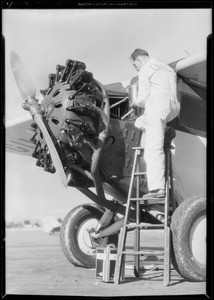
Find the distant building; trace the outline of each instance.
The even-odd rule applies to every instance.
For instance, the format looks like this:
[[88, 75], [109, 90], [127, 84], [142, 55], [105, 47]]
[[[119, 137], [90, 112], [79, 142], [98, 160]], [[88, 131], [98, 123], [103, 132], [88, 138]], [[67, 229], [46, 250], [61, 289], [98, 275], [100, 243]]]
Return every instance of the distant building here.
[[24, 223], [24, 227], [27, 228], [32, 227], [30, 220], [25, 220]]

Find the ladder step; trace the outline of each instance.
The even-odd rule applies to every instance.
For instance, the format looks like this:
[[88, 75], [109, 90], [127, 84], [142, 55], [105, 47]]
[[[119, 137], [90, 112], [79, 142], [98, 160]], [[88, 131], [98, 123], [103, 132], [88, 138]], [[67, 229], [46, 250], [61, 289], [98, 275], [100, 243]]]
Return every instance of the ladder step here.
[[144, 199], [141, 198], [140, 200], [140, 204], [144, 204], [146, 202], [148, 203], [146, 203], [147, 205], [158, 204], [165, 204], [165, 198], [158, 198], [160, 199], [156, 198]]
[[152, 227], [150, 228], [161, 228], [161, 229], [163, 228], [163, 224], [155, 224], [141, 223], [138, 225], [135, 223], [128, 223], [130, 224], [126, 224], [127, 231], [128, 229], [132, 230], [130, 229], [140, 228], [140, 229]]
[[143, 147], [134, 147], [131, 149], [136, 150], [143, 150], [145, 148]]
[[158, 204], [156, 203], [160, 204], [164, 204], [165, 198], [145, 198], [145, 199], [141, 197], [138, 198], [138, 197], [135, 198], [130, 198], [130, 201], [140, 201], [140, 204], [144, 204], [145, 200], [146, 202], [150, 202], [146, 204]]
[[125, 250], [125, 251], [120, 252], [121, 254], [130, 255], [158, 255], [156, 256], [160, 255], [164, 255], [164, 251], [155, 251], [155, 250], [148, 252], [150, 251], [142, 251], [144, 250], [138, 251], [132, 251], [128, 250], [130, 251]]
[[135, 176], [144, 175], [148, 174], [145, 172], [136, 172], [132, 174]]

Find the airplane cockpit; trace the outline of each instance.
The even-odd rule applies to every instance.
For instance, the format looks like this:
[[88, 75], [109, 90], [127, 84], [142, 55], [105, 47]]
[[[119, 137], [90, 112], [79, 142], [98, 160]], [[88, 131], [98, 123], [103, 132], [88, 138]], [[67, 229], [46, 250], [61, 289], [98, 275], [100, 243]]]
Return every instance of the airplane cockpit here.
[[[132, 107], [133, 98], [136, 96], [137, 90], [137, 86], [136, 78], [133, 78], [129, 87], [129, 88], [125, 89], [120, 82], [116, 83], [110, 84], [105, 85], [106, 90], [109, 98], [110, 110], [110, 116], [112, 119], [127, 120], [131, 120], [135, 119], [142, 114], [142, 109], [138, 107]], [[136, 84], [133, 84], [133, 81], [136, 82]]]
[[117, 83], [105, 85], [106, 91], [109, 99], [110, 111], [110, 117], [114, 119], [121, 119], [130, 109], [129, 96], [128, 94], [120, 82]]

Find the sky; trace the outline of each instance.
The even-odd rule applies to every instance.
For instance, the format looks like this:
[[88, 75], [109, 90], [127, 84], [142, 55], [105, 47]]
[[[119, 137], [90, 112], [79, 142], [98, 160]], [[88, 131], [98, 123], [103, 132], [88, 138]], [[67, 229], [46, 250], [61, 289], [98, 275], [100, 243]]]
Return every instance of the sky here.
[[[130, 55], [137, 48], [142, 48], [148, 51], [151, 56], [163, 62], [168, 63], [197, 53], [206, 50], [206, 40], [212, 29], [211, 20], [212, 14], [211, 9], [96, 9], [60, 9], [54, 10], [16, 9], [2, 10], [2, 32], [5, 38], [5, 77], [6, 87], [5, 118], [7, 122], [29, 114], [20, 107], [22, 100], [12, 74], [9, 57], [10, 50], [14, 50], [23, 60], [37, 89], [36, 97], [40, 97], [40, 90], [48, 87], [48, 73], [54, 73], [57, 64], [64, 65], [67, 59], [83, 61], [86, 65], [88, 71], [93, 73], [94, 78], [105, 84], [115, 82], [122, 82], [137, 75], [130, 62]], [[49, 215], [57, 217], [64, 217], [74, 206], [91, 201], [73, 188], [65, 189], [56, 175], [47, 174], [41, 169], [35, 166], [35, 160], [29, 157], [25, 157], [6, 152], [6, 219], [31, 218], [39, 218]]]

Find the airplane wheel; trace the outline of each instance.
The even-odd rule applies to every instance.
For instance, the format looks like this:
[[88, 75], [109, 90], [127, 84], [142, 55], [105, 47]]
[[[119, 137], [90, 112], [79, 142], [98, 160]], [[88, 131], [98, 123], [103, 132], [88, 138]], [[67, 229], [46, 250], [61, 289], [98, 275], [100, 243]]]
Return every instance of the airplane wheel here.
[[206, 198], [202, 196], [194, 196], [181, 203], [175, 211], [172, 216], [171, 228], [172, 232], [172, 237], [173, 249], [172, 262], [177, 272], [185, 279], [189, 281], [206, 281]]
[[96, 250], [97, 246], [105, 246], [106, 244], [113, 243], [117, 246], [118, 239], [118, 235], [114, 235], [104, 238], [102, 238], [95, 242], [99, 244], [95, 246], [91, 240], [89, 233], [89, 231], [94, 229], [102, 216], [104, 212], [97, 205], [92, 204], [80, 205], [71, 210], [67, 215], [63, 221], [61, 226], [60, 235], [60, 241], [63, 252], [67, 259], [74, 265], [89, 268], [95, 267], [96, 259]]

